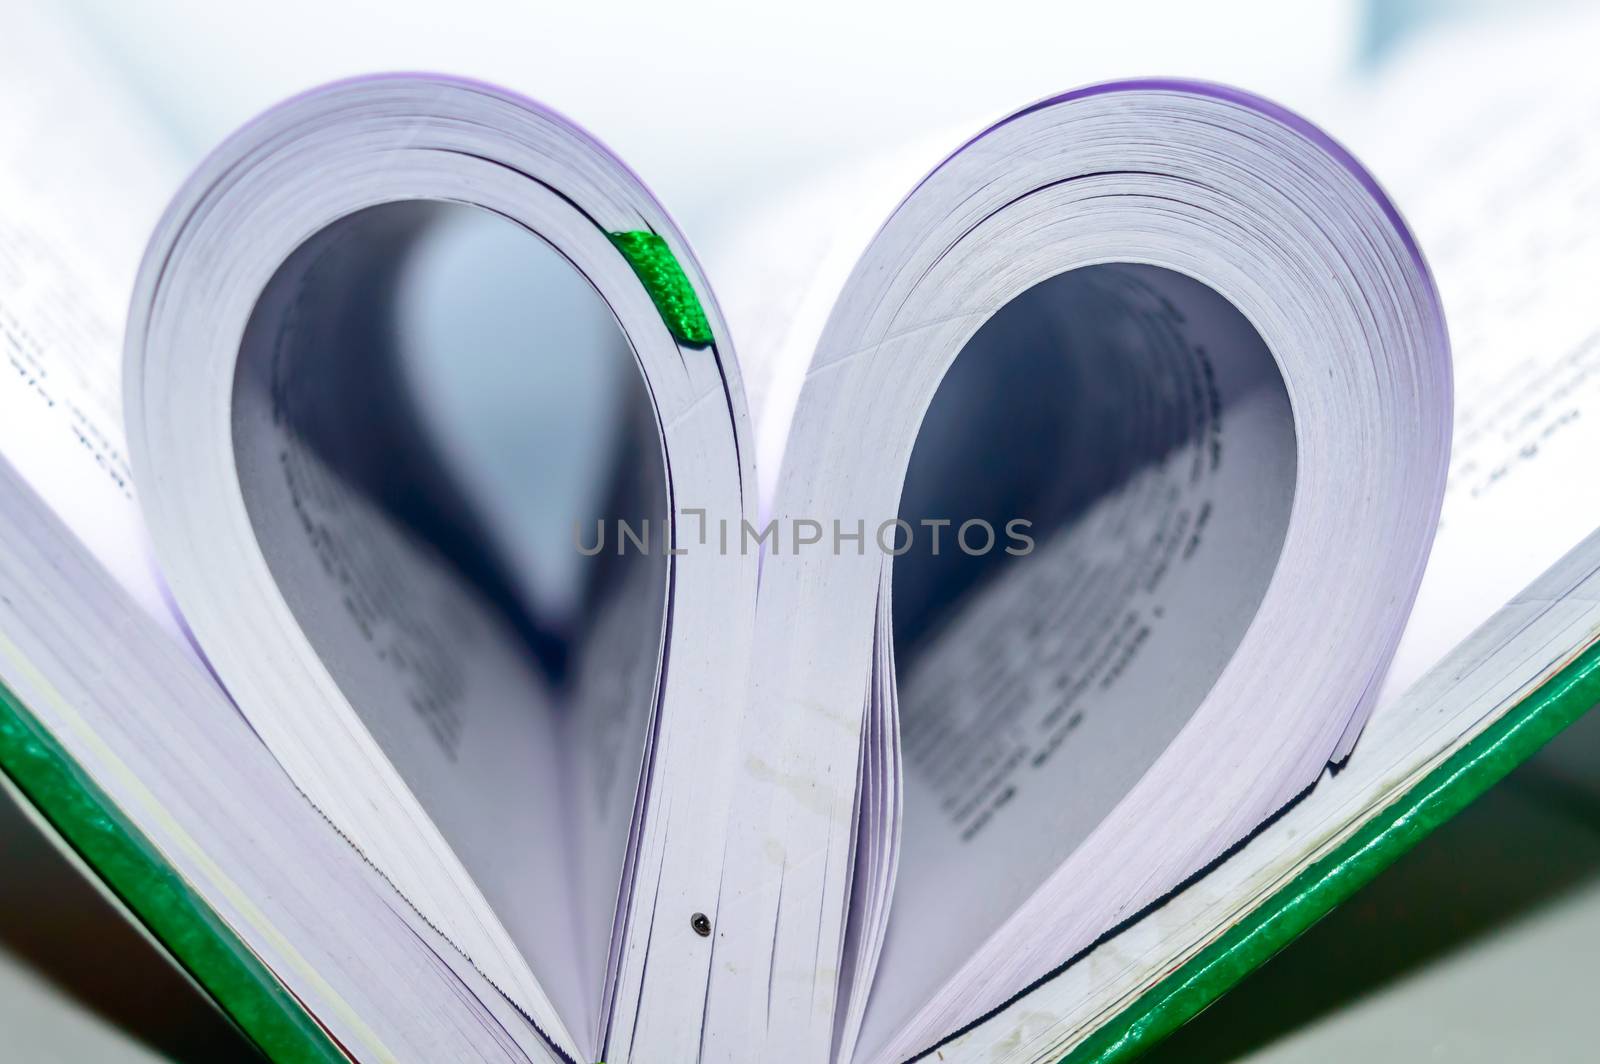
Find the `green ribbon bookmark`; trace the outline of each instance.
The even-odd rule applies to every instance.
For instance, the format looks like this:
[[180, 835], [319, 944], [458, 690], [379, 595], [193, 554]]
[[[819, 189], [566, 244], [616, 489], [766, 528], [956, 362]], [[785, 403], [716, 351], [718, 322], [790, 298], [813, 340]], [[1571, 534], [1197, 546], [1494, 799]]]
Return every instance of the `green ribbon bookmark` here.
[[654, 232], [636, 230], [607, 233], [611, 241], [626, 258], [648, 293], [672, 336], [682, 345], [697, 348], [709, 347], [714, 340], [706, 315], [687, 276], [663, 238]]

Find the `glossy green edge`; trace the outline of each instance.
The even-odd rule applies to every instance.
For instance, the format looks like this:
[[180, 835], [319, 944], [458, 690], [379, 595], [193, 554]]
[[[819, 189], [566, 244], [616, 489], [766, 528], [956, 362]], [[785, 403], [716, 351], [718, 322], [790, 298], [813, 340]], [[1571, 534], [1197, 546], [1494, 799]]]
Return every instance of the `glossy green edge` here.
[[0, 767], [56, 831], [96, 871], [108, 887], [209, 993], [232, 1021], [273, 1061], [301, 1064], [347, 1064], [347, 1058], [294, 997], [120, 811], [11, 692], [0, 683]]
[[1359, 829], [1349, 840], [1309, 867], [1207, 947], [1068, 1053], [1061, 1064], [1110, 1064], [1135, 1058], [1199, 1013], [1485, 791], [1600, 702], [1600, 644], [1594, 644]]
[[645, 288], [673, 337], [684, 346], [701, 348], [713, 345], [714, 339], [707, 317], [690, 281], [664, 239], [654, 232], [636, 230], [608, 233], [608, 238], [628, 262]]

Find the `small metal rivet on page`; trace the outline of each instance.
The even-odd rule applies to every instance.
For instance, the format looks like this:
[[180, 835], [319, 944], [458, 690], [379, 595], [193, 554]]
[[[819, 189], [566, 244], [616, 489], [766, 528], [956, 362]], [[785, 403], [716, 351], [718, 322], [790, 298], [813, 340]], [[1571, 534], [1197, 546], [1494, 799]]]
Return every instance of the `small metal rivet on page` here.
[[707, 937], [711, 934], [712, 926], [710, 919], [703, 913], [698, 912], [693, 914], [690, 920], [690, 925], [696, 934], [702, 937]]

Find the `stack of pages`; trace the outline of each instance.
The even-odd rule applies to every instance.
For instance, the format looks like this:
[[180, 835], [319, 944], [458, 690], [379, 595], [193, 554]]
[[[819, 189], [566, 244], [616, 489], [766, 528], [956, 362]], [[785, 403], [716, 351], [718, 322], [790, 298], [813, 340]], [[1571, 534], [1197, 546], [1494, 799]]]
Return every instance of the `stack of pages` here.
[[[1440, 59], [1418, 52], [1351, 108], [1350, 135], [1374, 150], [1416, 229], [1364, 165], [1318, 126], [1247, 91], [1180, 80], [1117, 81], [1043, 99], [935, 152], [914, 148], [794, 191], [710, 251], [716, 289], [669, 215], [624, 163], [568, 119], [498, 87], [434, 75], [381, 76], [330, 85], [287, 101], [236, 132], [186, 177], [110, 76], [57, 76], [85, 47], [43, 13], [22, 14], [0, 47], [0, 768], [57, 834], [270, 1056], [286, 1059], [711, 1062], [1045, 1061], [1126, 1054], [1181, 1022], [1600, 697], [1600, 496], [1580, 489], [1600, 440], [1600, 338], [1590, 290], [1600, 264], [1600, 83], [1530, 102], [1442, 81]], [[1550, 33], [1527, 42], [1538, 63], [1582, 42]]]

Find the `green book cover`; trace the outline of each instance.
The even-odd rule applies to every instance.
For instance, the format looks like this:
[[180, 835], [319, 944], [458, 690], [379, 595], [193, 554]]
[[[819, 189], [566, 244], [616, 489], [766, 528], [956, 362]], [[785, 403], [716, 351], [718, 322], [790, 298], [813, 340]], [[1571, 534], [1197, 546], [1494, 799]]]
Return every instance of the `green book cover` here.
[[348, 1059], [311, 1015], [112, 802], [4, 685], [0, 685], [0, 768], [66, 845], [100, 877], [105, 887], [164, 945], [176, 962], [209, 993], [223, 1011], [270, 1060], [298, 1064], [340, 1064]]
[[1600, 644], [1593, 644], [1401, 796], [1377, 812], [1335, 850], [1314, 863], [1077, 1046], [1064, 1059], [1063, 1064], [1106, 1064], [1134, 1059], [1195, 1016], [1286, 946], [1600, 702]]

